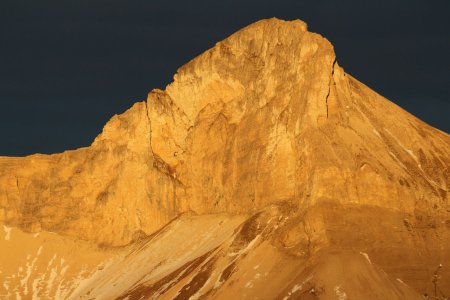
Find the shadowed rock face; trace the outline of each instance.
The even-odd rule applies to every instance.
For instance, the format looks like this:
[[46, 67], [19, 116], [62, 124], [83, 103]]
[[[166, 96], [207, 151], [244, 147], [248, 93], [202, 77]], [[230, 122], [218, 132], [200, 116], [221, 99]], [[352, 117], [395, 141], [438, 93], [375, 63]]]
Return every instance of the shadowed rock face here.
[[[305, 22], [272, 19], [260, 21], [241, 30], [181, 67], [165, 90], [153, 90], [145, 102], [137, 103], [123, 114], [112, 118], [90, 147], [53, 155], [34, 155], [22, 158], [0, 157], [0, 222], [29, 232], [50, 231], [108, 246], [121, 246], [156, 231], [181, 214], [187, 212], [202, 214], [224, 213], [248, 216], [266, 211], [276, 205], [288, 219], [269, 240], [281, 251], [302, 259], [311, 259], [326, 249], [363, 251], [391, 275], [399, 276], [420, 291], [428, 289], [433, 272], [440, 263], [450, 260], [450, 205], [448, 193], [450, 182], [450, 136], [429, 126], [382, 97], [343, 71], [337, 62], [332, 45], [322, 36], [307, 31]], [[442, 272], [445, 292], [450, 293], [450, 268], [444, 265]], [[151, 282], [136, 291], [147, 291], [158, 282]], [[259, 228], [250, 226], [246, 230], [250, 238]], [[212, 276], [209, 264], [202, 274]], [[202, 278], [197, 285], [206, 285]], [[189, 292], [180, 288], [180, 294]]]

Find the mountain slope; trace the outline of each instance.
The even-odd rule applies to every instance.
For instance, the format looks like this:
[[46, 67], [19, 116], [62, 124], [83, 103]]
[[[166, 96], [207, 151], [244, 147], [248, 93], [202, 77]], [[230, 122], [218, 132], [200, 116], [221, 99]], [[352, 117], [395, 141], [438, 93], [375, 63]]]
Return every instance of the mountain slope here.
[[[123, 114], [112, 118], [90, 147], [53, 155], [34, 155], [22, 158], [0, 157], [0, 222], [31, 232], [50, 231], [99, 244], [104, 247], [123, 246], [155, 232], [182, 213], [191, 212], [201, 215], [226, 213], [246, 217], [274, 206], [288, 212], [290, 217], [271, 240], [272, 244], [300, 260], [314, 261], [328, 250], [339, 251], [338, 259], [329, 254], [325, 260], [332, 265], [347, 261], [348, 253], [368, 253], [372, 261], [394, 278], [400, 278], [420, 292], [430, 291], [432, 274], [442, 262], [440, 288], [449, 295], [450, 269], [444, 263], [450, 259], [450, 206], [448, 193], [450, 182], [450, 136], [429, 126], [382, 97], [346, 73], [338, 65], [332, 45], [322, 36], [307, 31], [305, 22], [271, 19], [257, 22], [237, 32], [180, 68], [165, 90], [153, 90], [146, 101], [138, 103]], [[383, 286], [393, 283], [355, 258], [356, 265], [377, 277]], [[324, 262], [319, 272], [327, 273], [328, 267]]]
[[[353, 251], [322, 251], [308, 259], [290, 255], [289, 250], [274, 243], [284, 224], [289, 218], [273, 207], [247, 218], [220, 214], [197, 216], [185, 215], [172, 222], [152, 236], [144, 238], [129, 246], [116, 249], [99, 249], [53, 234], [42, 233], [36, 236], [15, 230], [9, 233], [8, 241], [0, 241], [1, 249], [17, 249], [19, 243], [29, 245], [24, 251], [32, 254], [5, 254], [16, 259], [10, 262], [12, 273], [8, 268], [4, 269], [4, 291], [0, 295], [5, 298], [78, 299], [153, 299], [257, 299], [422, 299], [419, 295], [399, 279], [394, 280], [371, 262], [367, 254]], [[39, 244], [39, 249], [32, 248], [33, 244]], [[14, 266], [22, 266], [16, 273]]]

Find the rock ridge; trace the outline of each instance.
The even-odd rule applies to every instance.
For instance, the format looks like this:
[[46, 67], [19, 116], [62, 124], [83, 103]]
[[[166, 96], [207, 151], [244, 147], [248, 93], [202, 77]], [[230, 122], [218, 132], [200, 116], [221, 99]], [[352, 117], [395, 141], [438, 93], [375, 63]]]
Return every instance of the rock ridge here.
[[424, 123], [374, 92], [348, 74], [338, 65], [332, 44], [320, 35], [308, 32], [305, 22], [270, 19], [257, 22], [237, 32], [181, 67], [165, 90], [151, 90], [146, 101], [137, 103], [124, 113], [113, 117], [90, 147], [53, 155], [34, 155], [22, 158], [0, 157], [0, 222], [34, 232], [42, 230], [56, 232], [106, 245], [125, 245], [138, 233], [150, 234], [183, 212], [190, 211], [200, 214], [224, 212], [235, 214], [248, 214], [272, 205], [287, 205], [302, 214], [313, 207], [332, 203], [347, 207], [376, 207], [403, 214], [449, 220], [450, 136]]

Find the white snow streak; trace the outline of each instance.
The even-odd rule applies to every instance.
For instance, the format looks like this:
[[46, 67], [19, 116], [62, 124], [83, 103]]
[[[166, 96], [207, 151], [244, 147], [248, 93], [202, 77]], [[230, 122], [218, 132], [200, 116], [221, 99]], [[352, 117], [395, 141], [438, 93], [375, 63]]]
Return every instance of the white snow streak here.
[[361, 255], [364, 256], [369, 263], [372, 264], [372, 263], [367, 253], [363, 252], [360, 252]]
[[381, 138], [381, 136], [377, 130], [373, 128], [373, 132], [377, 137]]
[[418, 159], [416, 155], [414, 154], [412, 150], [405, 147], [389, 130], [385, 128], [384, 130], [400, 145], [402, 149], [406, 152], [418, 163]]
[[336, 295], [338, 299], [339, 300], [346, 300], [348, 299], [347, 294], [343, 291], [342, 291], [340, 286], [335, 286], [334, 290]]
[[301, 284], [296, 284], [288, 294], [282, 299], [285, 300], [289, 299], [291, 295], [302, 289], [305, 284], [306, 283], [312, 279], [312, 276], [309, 276], [308, 278], [304, 280]]
[[4, 228], [5, 235], [4, 239], [6, 240], [10, 240], [11, 236], [11, 234], [12, 228], [5, 225], [3, 225], [3, 230]]

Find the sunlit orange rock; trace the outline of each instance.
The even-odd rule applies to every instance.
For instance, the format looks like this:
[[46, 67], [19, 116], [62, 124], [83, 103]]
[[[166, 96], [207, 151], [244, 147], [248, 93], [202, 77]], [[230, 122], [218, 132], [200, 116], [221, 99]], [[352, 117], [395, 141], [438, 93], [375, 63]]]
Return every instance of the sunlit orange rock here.
[[[307, 31], [305, 22], [270, 19], [257, 22], [239, 31], [181, 67], [165, 90], [152, 90], [146, 101], [137, 103], [126, 112], [111, 119], [90, 147], [52, 155], [36, 155], [20, 158], [0, 157], [0, 221], [11, 235], [12, 226], [25, 244], [30, 243], [33, 234], [52, 232], [59, 234], [51, 239], [78, 241], [83, 245], [101, 245], [103, 250], [86, 247], [78, 254], [95, 253], [98, 261], [79, 260], [87, 265], [84, 273], [75, 268], [61, 289], [66, 297], [80, 297], [104, 299], [149, 296], [172, 298], [201, 297], [227, 299], [247, 298], [354, 299], [421, 299], [420, 294], [434, 292], [432, 277], [438, 273], [440, 292], [450, 296], [450, 136], [424, 123], [350, 76], [338, 65], [332, 45], [322, 36]], [[14, 295], [13, 284], [19, 285], [18, 293], [27, 296], [40, 292], [55, 295], [56, 287], [32, 289], [32, 279], [22, 286], [12, 277], [13, 271], [1, 272], [8, 287], [0, 288], [0, 294]], [[8, 240], [0, 241], [1, 251], [13, 257], [14, 232]], [[49, 271], [48, 260], [40, 258], [42, 266], [33, 271], [33, 277]], [[52, 245], [50, 253], [66, 253], [66, 261], [76, 264], [76, 258]], [[365, 278], [359, 283], [353, 280], [359, 276]]]

